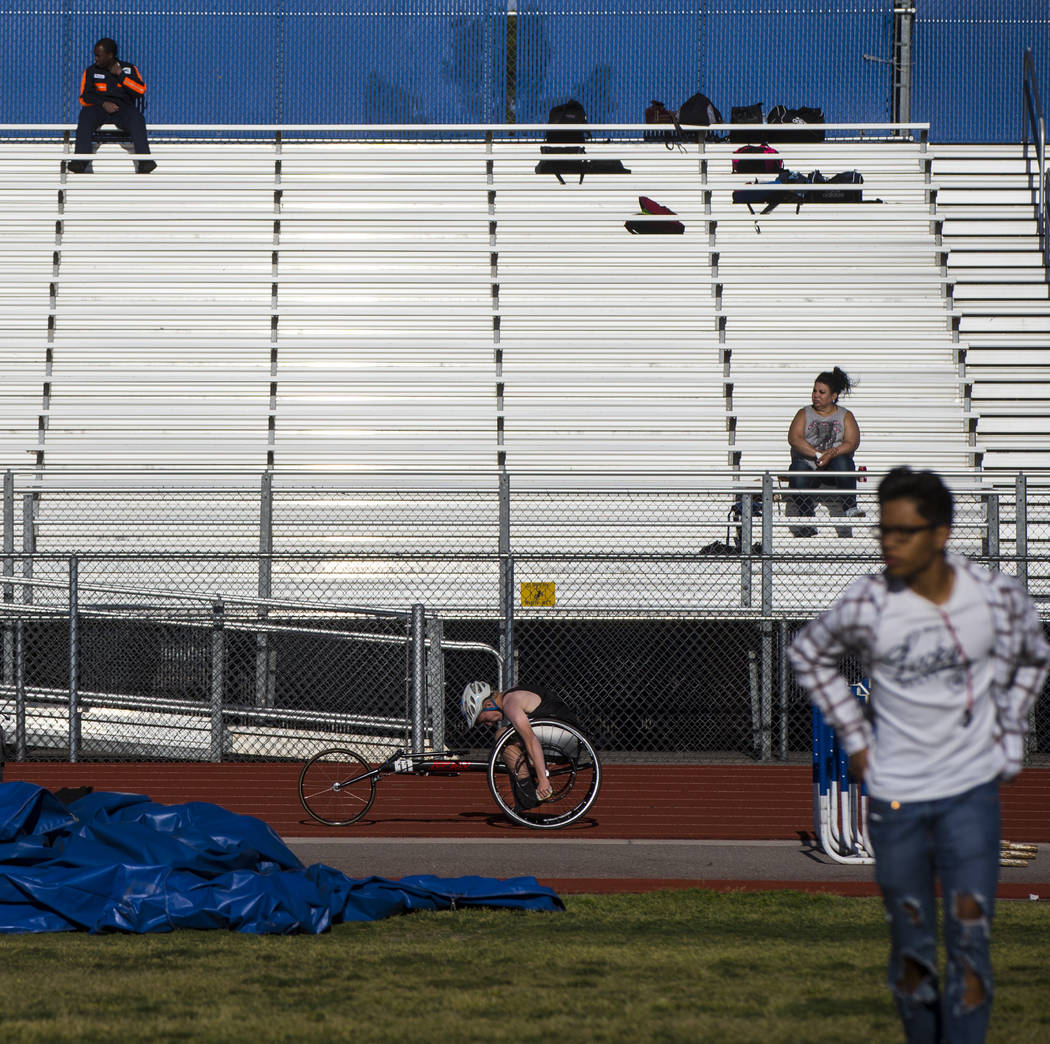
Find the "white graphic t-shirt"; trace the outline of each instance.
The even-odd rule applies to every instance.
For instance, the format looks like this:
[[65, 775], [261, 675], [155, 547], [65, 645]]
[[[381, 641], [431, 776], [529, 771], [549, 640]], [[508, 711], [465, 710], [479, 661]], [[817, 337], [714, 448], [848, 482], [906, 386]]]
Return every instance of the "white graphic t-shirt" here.
[[1004, 754], [996, 742], [996, 711], [989, 692], [992, 676], [993, 620], [978, 584], [962, 570], [955, 569], [953, 590], [947, 603], [940, 607], [906, 588], [889, 592], [877, 637], [871, 675], [871, 700], [875, 713], [875, 741], [869, 753], [868, 788], [870, 795], [885, 800], [915, 801], [936, 799], [964, 792], [1001, 774]]

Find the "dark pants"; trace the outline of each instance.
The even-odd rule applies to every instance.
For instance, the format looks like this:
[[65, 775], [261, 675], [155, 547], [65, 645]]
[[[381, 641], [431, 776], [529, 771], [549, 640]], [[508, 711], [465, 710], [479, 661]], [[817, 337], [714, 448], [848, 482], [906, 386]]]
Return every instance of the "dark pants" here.
[[856, 477], [840, 473], [856, 471], [852, 455], [835, 456], [825, 468], [815, 469], [813, 461], [792, 452], [790, 468], [789, 487], [794, 490], [813, 490], [822, 487], [844, 491], [845, 495], [836, 494], [831, 497], [821, 498], [812, 496], [796, 495], [787, 497], [787, 514], [791, 516], [814, 517], [817, 499], [827, 499], [831, 514], [840, 515], [858, 505], [854, 492], [857, 484]]
[[131, 137], [135, 153], [148, 154], [150, 151], [147, 138], [146, 125], [143, 115], [133, 105], [121, 104], [116, 113], [107, 113], [101, 105], [82, 106], [78, 120], [75, 150], [77, 154], [93, 152], [93, 135], [103, 124], [112, 123]]

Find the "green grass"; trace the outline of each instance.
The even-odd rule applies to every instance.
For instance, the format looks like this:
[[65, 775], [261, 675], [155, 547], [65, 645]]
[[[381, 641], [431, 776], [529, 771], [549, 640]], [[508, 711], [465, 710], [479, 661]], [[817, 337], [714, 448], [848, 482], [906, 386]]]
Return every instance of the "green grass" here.
[[[221, 932], [182, 932], [152, 936], [86, 935], [0, 936], [0, 1019], [6, 1041], [116, 1040], [271, 1041], [314, 1040], [391, 1041], [667, 1041], [784, 1042], [899, 1041], [901, 1034], [884, 979], [887, 939], [880, 901], [794, 893], [723, 893], [684, 891], [632, 896], [569, 896], [563, 915], [471, 910], [413, 915], [371, 923], [343, 925], [323, 936], [258, 937]], [[1046, 959], [1050, 905], [1002, 902], [997, 911], [994, 946], [998, 991], [990, 1041], [1050, 1041], [1050, 964]]]

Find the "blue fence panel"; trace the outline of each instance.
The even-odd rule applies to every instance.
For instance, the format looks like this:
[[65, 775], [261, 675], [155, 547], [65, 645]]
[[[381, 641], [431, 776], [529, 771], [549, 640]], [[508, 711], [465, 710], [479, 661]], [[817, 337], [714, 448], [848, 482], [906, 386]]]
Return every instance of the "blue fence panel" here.
[[518, 123], [546, 122], [550, 108], [573, 96], [582, 103], [591, 122], [642, 123], [648, 101], [658, 98], [674, 109], [696, 90], [701, 0], [668, 5], [630, 0], [609, 0], [598, 5], [581, 0], [518, 0], [516, 24], [516, 64], [514, 116]]
[[[79, 80], [99, 36], [117, 38], [122, 56], [138, 64], [147, 84], [149, 123], [501, 123], [506, 112], [507, 0], [353, 0], [353, 8], [313, 0], [206, 0], [163, 7], [141, 0], [83, 0], [76, 5], [32, 0], [0, 7], [0, 30], [9, 50], [28, 71], [7, 103], [6, 122], [74, 122]], [[688, 0], [673, 6], [640, 0], [609, 0], [598, 8], [579, 0], [520, 0], [516, 20], [514, 120], [543, 123], [551, 106], [577, 96], [594, 122], [641, 122], [649, 99], [658, 98], [673, 108], [699, 89], [710, 96], [728, 119], [732, 105], [820, 106], [831, 123], [891, 120], [893, 0]], [[1045, 93], [1050, 73], [1050, 4], [1045, 0], [925, 0], [916, 7], [913, 119], [931, 122], [934, 140], [1016, 141], [1020, 132], [1020, 56], [1025, 46], [1033, 47]]]
[[308, 0], [281, 17], [281, 123], [484, 123], [504, 120], [506, 105], [506, 2], [493, 0], [383, 0], [335, 12], [325, 0]]
[[84, 0], [74, 7], [30, 0], [0, 9], [0, 24], [6, 44], [32, 74], [22, 77], [8, 104], [4, 122], [75, 123], [79, 107], [77, 97], [82, 70], [92, 62], [94, 41], [109, 36], [118, 42], [120, 57], [137, 64], [147, 85], [147, 123], [475, 123], [503, 121], [506, 105], [506, 0], [357, 0], [354, 10], [312, 0], [292, 4], [285, 0], [201, 0], [163, 8], [141, 0]]
[[703, 0], [700, 57], [701, 80], [697, 87], [710, 97], [728, 121], [732, 106], [761, 104], [765, 114], [776, 104], [792, 108], [806, 106], [822, 109], [829, 123], [889, 122], [892, 118], [893, 0], [766, 0], [760, 3]]
[[92, 47], [98, 38], [107, 36], [117, 40], [120, 57], [137, 65], [146, 85], [146, 117], [148, 123], [273, 123], [277, 64], [277, 16], [272, 4], [263, 10], [248, 0], [202, 0], [193, 4], [160, 8], [143, 2], [116, 4], [87, 0], [66, 17], [71, 45], [71, 67], [66, 71], [72, 105], [50, 119], [76, 119], [76, 91], [83, 69], [93, 61]]
[[724, 0], [691, 0], [675, 6], [646, 5], [636, 0], [615, 0], [597, 7], [580, 0], [518, 0], [515, 113], [517, 122], [544, 122], [551, 106], [576, 96], [592, 122], [642, 122], [647, 101], [656, 97], [674, 109], [697, 90], [709, 95], [728, 121], [732, 106], [761, 102], [765, 111], [776, 104], [823, 107], [829, 122], [887, 122], [891, 117], [893, 22], [892, 0], [799, 0], [753, 3]]
[[995, 4], [984, 0], [924, 0], [917, 8], [915, 36], [915, 87], [912, 112], [913, 119], [931, 123], [931, 140], [946, 142], [1018, 142], [1021, 134], [1021, 70], [1023, 49], [1033, 47], [1044, 105], [1050, 71], [1050, 4], [1045, 0], [1004, 0]]
[[78, 69], [75, 80], [67, 74], [69, 67], [68, 42], [65, 37], [63, 13], [53, 0], [23, 0], [16, 4], [8, 4], [0, 8], [0, 35], [11, 58], [20, 65], [17, 89], [9, 89], [2, 122], [61, 122], [74, 116], [80, 73]]

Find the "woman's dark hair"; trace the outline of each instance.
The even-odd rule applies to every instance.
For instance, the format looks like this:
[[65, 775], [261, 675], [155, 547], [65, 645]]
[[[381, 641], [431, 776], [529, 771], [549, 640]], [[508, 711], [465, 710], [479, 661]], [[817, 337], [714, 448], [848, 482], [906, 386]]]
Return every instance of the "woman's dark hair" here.
[[884, 477], [878, 486], [878, 502], [881, 507], [891, 500], [908, 499], [914, 501], [919, 514], [931, 524], [951, 526], [953, 519], [953, 496], [938, 474], [928, 470], [917, 472], [906, 466], [891, 469]]
[[825, 384], [833, 394], [849, 394], [854, 385], [848, 374], [837, 366], [831, 371], [821, 372], [815, 379], [815, 383]]
[[110, 38], [101, 38], [96, 42], [95, 47], [102, 46], [106, 53], [112, 53], [115, 58], [118, 52], [118, 47], [116, 41]]

